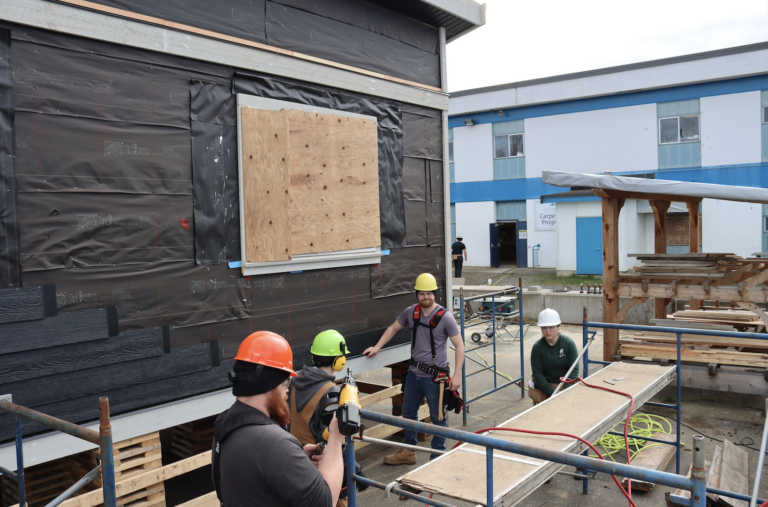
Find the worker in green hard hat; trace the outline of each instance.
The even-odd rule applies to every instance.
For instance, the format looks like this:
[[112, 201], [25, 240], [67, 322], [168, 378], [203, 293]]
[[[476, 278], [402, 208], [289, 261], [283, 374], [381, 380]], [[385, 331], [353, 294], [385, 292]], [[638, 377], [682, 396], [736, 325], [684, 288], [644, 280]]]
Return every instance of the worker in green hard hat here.
[[349, 352], [344, 338], [337, 330], [326, 330], [316, 336], [310, 349], [313, 366], [305, 366], [298, 372], [299, 376], [292, 381], [291, 389], [289, 395], [289, 404], [291, 412], [290, 432], [304, 445], [314, 444], [322, 441], [322, 435], [327, 425], [322, 422], [321, 417], [327, 406], [333, 405], [335, 396], [339, 393], [340, 389], [334, 382], [335, 378], [334, 373], [343, 370], [346, 364], [346, 356]]
[[[309, 445], [324, 442], [324, 432], [332, 420], [335, 410], [338, 406], [338, 395], [341, 388], [334, 383], [335, 378], [334, 373], [343, 371], [346, 365], [346, 355], [350, 353], [344, 338], [337, 330], [326, 330], [316, 336], [310, 350], [313, 366], [304, 366], [298, 373], [298, 377], [292, 380], [288, 403], [291, 413], [291, 420], [288, 431], [304, 445]], [[346, 483], [344, 483], [336, 507], [347, 507], [346, 491]], [[356, 464], [356, 474], [364, 475], [360, 466]], [[358, 484], [358, 491], [365, 489]]]

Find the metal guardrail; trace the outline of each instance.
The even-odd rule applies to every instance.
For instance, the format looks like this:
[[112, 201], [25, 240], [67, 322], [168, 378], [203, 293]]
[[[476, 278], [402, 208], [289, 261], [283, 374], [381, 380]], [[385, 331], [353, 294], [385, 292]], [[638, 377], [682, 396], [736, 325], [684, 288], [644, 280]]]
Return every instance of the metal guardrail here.
[[[467, 425], [468, 414], [470, 403], [502, 389], [520, 383], [521, 397], [525, 397], [524, 378], [524, 339], [525, 327], [523, 319], [523, 307], [522, 282], [519, 278], [519, 286], [487, 294], [465, 298], [463, 294], [463, 289], [460, 290], [460, 327], [462, 339], [465, 345], [465, 359], [462, 369], [462, 397], [465, 401], [462, 411], [463, 425]], [[502, 375], [497, 370], [496, 345], [497, 334], [496, 329], [497, 320], [496, 315], [496, 296], [514, 295], [518, 296], [515, 300], [518, 304], [517, 311], [512, 313], [510, 317], [516, 313], [519, 321], [520, 359], [520, 376], [501, 385], [498, 385], [498, 377]], [[483, 321], [478, 323], [467, 325], [465, 318], [465, 303], [469, 301], [491, 298], [491, 310], [484, 312], [484, 316], [489, 316], [492, 333], [492, 341], [487, 344], [470, 349], [466, 348], [465, 328], [487, 323]], [[494, 388], [468, 399], [467, 396], [467, 377], [489, 370], [493, 373]], [[493, 346], [493, 363], [484, 365], [468, 355], [473, 351], [488, 346]], [[483, 367], [482, 369], [468, 374], [466, 372], [466, 360], [469, 360]]]
[[101, 464], [52, 501], [45, 507], [55, 507], [71, 496], [85, 485], [94, 480], [101, 469], [103, 485], [104, 507], [116, 507], [116, 493], [112, 433], [110, 419], [108, 398], [103, 397], [99, 399], [99, 432], [36, 411], [13, 403], [6, 399], [0, 399], [0, 409], [15, 415], [15, 437], [17, 464], [17, 473], [0, 466], [0, 473], [17, 481], [19, 498], [19, 507], [27, 507], [23, 455], [23, 438], [21, 420], [23, 418], [39, 423], [51, 428], [98, 445], [100, 449]]

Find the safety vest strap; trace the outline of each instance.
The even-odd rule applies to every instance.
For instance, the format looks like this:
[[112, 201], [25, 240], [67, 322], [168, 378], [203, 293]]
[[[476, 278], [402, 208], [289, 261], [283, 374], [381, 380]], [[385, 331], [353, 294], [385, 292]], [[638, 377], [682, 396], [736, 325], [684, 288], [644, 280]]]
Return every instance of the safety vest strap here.
[[418, 327], [421, 326], [428, 327], [430, 336], [430, 344], [433, 363], [436, 364], [436, 352], [433, 334], [433, 330], [438, 326], [442, 318], [446, 312], [446, 310], [439, 306], [434, 313], [428, 324], [424, 324], [420, 322], [421, 308], [418, 304], [414, 308], [413, 316], [412, 339], [412, 345], [411, 350], [413, 359], [413, 353], [415, 346], [417, 331]]

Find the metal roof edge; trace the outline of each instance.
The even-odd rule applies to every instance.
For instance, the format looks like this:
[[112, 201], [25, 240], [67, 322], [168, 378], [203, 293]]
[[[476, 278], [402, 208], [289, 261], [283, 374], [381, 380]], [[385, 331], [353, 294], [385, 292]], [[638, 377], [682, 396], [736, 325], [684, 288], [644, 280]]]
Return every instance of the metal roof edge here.
[[596, 76], [642, 69], [719, 57], [764, 50], [768, 50], [768, 41], [752, 44], [710, 51], [629, 64], [573, 73], [516, 82], [472, 89], [450, 92], [450, 97], [454, 98], [510, 89], [524, 87]]

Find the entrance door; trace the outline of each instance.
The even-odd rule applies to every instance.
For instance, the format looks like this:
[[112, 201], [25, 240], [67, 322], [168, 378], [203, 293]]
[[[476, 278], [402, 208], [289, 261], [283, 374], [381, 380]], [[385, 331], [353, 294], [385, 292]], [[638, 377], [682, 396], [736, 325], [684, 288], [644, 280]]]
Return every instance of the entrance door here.
[[516, 244], [517, 256], [517, 267], [523, 268], [527, 267], [527, 221], [517, 221], [517, 240]]
[[500, 254], [501, 262], [506, 266], [512, 266], [516, 265], [517, 257], [517, 232], [516, 222], [504, 222], [498, 224], [500, 237]]
[[500, 267], [501, 258], [500, 257], [501, 252], [500, 237], [500, 233], [499, 224], [493, 223], [489, 224], [490, 234], [490, 267], [495, 268]]
[[602, 274], [602, 262], [603, 258], [602, 243], [602, 217], [576, 218], [577, 240], [577, 274]]

